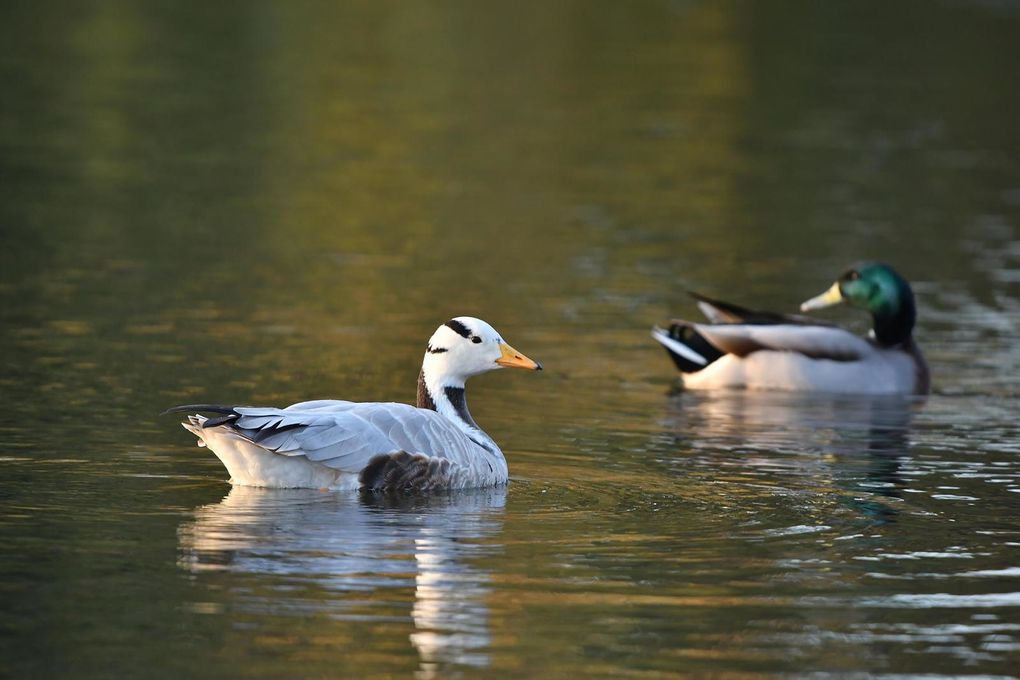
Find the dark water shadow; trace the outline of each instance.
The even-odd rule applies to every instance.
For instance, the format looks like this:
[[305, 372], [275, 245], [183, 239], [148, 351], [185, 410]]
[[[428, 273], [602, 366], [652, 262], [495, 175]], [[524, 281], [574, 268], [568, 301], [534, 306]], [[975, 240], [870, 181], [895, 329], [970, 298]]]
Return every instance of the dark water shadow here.
[[[408, 586], [414, 589], [411, 617], [414, 629], [409, 638], [419, 656], [419, 676], [430, 677], [449, 664], [474, 667], [489, 667], [490, 634], [486, 598], [490, 590], [491, 574], [473, 564], [474, 560], [497, 549], [487, 542], [502, 532], [506, 487], [420, 495], [374, 495], [354, 496], [316, 491], [233, 487], [222, 501], [195, 509], [194, 519], [178, 528], [179, 567], [195, 574], [222, 571], [261, 577], [268, 583], [302, 584], [337, 596], [356, 592], [381, 594], [390, 599], [405, 598]], [[295, 611], [295, 601], [283, 590], [275, 602], [262, 600], [259, 608], [286, 614]], [[333, 614], [335, 602], [327, 598], [310, 604], [304, 597], [299, 608]]]

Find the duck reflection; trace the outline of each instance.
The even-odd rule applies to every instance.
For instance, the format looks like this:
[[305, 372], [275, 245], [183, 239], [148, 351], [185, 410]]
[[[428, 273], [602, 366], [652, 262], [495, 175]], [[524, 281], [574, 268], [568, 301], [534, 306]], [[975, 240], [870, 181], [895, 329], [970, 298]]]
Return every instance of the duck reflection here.
[[[469, 563], [494, 549], [483, 541], [501, 533], [506, 487], [420, 496], [368, 495], [357, 497], [307, 490], [266, 489], [236, 486], [221, 502], [197, 508], [194, 520], [179, 527], [180, 566], [192, 572], [225, 571], [279, 577], [336, 592], [407, 588], [409, 572], [414, 574], [413, 631], [409, 638], [420, 658], [419, 677], [438, 677], [445, 665], [488, 667], [490, 638], [486, 600], [491, 575]], [[295, 604], [281, 596], [280, 611], [291, 611]]]
[[669, 396], [668, 419], [675, 441], [692, 450], [723, 450], [737, 452], [746, 465], [777, 468], [776, 454], [805, 454], [788, 460], [800, 471], [804, 471], [806, 456], [817, 473], [830, 477], [837, 487], [862, 494], [848, 496], [849, 501], [876, 522], [890, 521], [896, 513], [892, 506], [874, 497], [899, 498], [907, 485], [901, 467], [910, 453], [910, 428], [913, 411], [924, 401], [914, 398], [891, 396], [863, 396], [743, 391], [731, 391], [711, 394], [679, 392]]

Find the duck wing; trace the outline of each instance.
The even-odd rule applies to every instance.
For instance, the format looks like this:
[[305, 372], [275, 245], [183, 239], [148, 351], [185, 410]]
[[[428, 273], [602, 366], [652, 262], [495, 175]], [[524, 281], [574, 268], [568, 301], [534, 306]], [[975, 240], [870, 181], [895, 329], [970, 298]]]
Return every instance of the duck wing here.
[[[700, 324], [674, 318], [666, 329], [655, 327], [651, 335], [665, 348], [679, 370], [684, 373], [695, 373], [726, 354], [745, 355], [759, 349], [784, 349], [797, 352], [799, 347], [809, 356], [848, 356], [847, 342], [842, 336], [838, 327], [810, 317], [753, 310], [689, 291], [701, 311], [713, 325]], [[826, 329], [838, 332], [834, 337], [808, 330], [817, 328]]]
[[697, 301], [698, 308], [710, 322], [717, 324], [745, 324], [768, 325], [776, 324], [791, 325], [832, 326], [828, 323], [811, 317], [797, 315], [789, 315], [766, 311], [751, 310], [734, 304], [713, 299], [690, 290], [688, 294]]
[[746, 324], [692, 324], [697, 333], [722, 353], [744, 356], [760, 350], [785, 351], [798, 353], [814, 359], [828, 359], [836, 361], [858, 361], [872, 353], [874, 348], [868, 341], [836, 326], [796, 324], [772, 324], [766, 325]]

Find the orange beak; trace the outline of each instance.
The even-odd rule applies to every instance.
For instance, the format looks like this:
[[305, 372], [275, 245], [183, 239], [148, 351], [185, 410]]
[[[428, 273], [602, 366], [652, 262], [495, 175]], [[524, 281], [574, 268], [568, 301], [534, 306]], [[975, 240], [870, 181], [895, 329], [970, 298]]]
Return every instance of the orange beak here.
[[504, 342], [500, 342], [501, 357], [495, 360], [497, 364], [504, 367], [514, 367], [535, 370], [542, 370], [541, 364], [525, 356]]

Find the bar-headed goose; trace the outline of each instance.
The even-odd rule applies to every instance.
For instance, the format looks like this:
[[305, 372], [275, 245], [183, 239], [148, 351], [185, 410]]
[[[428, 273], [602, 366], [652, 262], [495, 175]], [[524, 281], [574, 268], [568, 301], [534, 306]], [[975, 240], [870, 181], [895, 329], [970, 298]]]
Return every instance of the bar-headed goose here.
[[465, 382], [469, 377], [506, 366], [538, 370], [542, 366], [511, 348], [491, 325], [474, 317], [456, 317], [438, 328], [428, 342], [418, 381], [417, 405], [390, 403], [325, 400], [302, 402], [283, 408], [209, 405], [187, 405], [170, 408], [165, 413], [193, 411], [219, 414], [210, 418], [196, 414], [181, 424], [199, 438], [199, 446], [209, 447], [225, 465], [235, 485], [287, 488], [302, 487], [341, 490], [462, 488], [501, 485], [508, 480], [507, 463], [499, 447], [475, 422], [466, 408]]
[[653, 337], [664, 346], [681, 373], [685, 388], [694, 389], [734, 387], [761, 389], [811, 390], [841, 393], [883, 394], [927, 394], [930, 388], [928, 365], [912, 336], [916, 313], [914, 296], [908, 282], [886, 264], [866, 263], [847, 270], [826, 292], [801, 304], [802, 313], [842, 303], [871, 312], [874, 327], [864, 339], [836, 326], [802, 316], [753, 311], [695, 294], [699, 307], [710, 321], [709, 325], [675, 320], [668, 329], [654, 328]]

